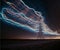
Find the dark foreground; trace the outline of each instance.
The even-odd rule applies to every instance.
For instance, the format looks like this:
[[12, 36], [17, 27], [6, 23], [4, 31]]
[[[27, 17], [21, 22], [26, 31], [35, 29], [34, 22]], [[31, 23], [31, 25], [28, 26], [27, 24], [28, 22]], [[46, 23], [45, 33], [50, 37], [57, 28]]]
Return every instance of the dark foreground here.
[[43, 50], [50, 49], [58, 49], [59, 47], [58, 46], [60, 41], [58, 40], [32, 40], [24, 39], [26, 40], [19, 39], [21, 40], [17, 39], [19, 40], [15, 39], [5, 39], [3, 40], [2, 38], [1, 43], [1, 49], [3, 50], [7, 49], [5, 50], [16, 50], [14, 49], [19, 50], [17, 49], [21, 50], [25, 49], [23, 50], [30, 50], [28, 49], [33, 50], [35, 49], [36, 50], [45, 49]]

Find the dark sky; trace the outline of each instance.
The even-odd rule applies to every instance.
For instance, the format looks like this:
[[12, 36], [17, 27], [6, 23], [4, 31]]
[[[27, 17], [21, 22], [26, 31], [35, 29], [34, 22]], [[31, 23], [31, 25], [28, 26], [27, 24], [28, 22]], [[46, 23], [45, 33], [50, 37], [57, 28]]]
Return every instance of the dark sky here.
[[46, 18], [49, 23], [49, 26], [52, 27], [53, 30], [59, 30], [60, 32], [60, 1], [58, 0], [51, 0], [49, 1], [48, 2], [48, 9], [47, 16], [48, 14], [47, 18]]
[[[47, 24], [48, 24], [51, 29], [55, 30], [59, 30], [60, 33], [60, 1], [58, 0], [32, 0], [28, 1], [26, 0], [22, 0], [26, 2], [26, 4], [38, 11], [41, 11], [43, 16], [45, 17], [45, 20]], [[28, 5], [28, 3], [29, 3], [29, 4]]]
[[45, 24], [46, 22], [48, 26], [53, 30], [58, 30], [59, 33], [60, 31], [60, 1], [58, 0], [32, 0], [28, 1], [26, 0], [22, 0], [25, 1], [26, 4], [31, 7], [38, 11], [42, 12], [42, 14], [45, 18]]
[[[50, 28], [54, 30], [59, 30], [60, 33], [60, 1], [59, 0], [23, 0], [30, 7], [34, 8], [35, 10], [40, 11], [42, 12], [42, 15], [45, 17], [45, 23], [47, 23], [47, 24]], [[14, 38], [20, 38], [21, 36], [23, 37], [24, 36], [27, 38], [27, 37], [36, 37], [37, 34], [26, 31], [20, 28], [17, 28], [8, 24], [3, 22], [3, 21], [1, 21], [1, 32], [2, 32], [2, 38], [8, 38], [9, 37], [10, 38], [14, 37]], [[2, 6], [4, 7], [4, 6], [6, 6], [4, 2], [2, 2]], [[26, 36], [28, 36], [26, 37]], [[4, 0], [3, 0], [4, 1]], [[18, 36], [18, 37], [17, 37]]]

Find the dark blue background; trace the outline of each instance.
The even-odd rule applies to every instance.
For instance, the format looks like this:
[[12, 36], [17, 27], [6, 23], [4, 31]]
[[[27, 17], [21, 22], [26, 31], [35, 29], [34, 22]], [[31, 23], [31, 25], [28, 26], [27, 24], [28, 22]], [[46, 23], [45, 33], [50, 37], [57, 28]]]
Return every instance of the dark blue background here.
[[[42, 12], [42, 15], [45, 19], [45, 23], [47, 23], [47, 24], [52, 30], [60, 30], [60, 1], [58, 0], [23, 0], [25, 3], [26, 4], [30, 7], [36, 9], [34, 10]], [[28, 36], [31, 35], [29, 36], [34, 36], [35, 38], [36, 34], [32, 33], [31, 33], [28, 31], [26, 31], [20, 28], [15, 27], [6, 23], [2, 21], [1, 22], [1, 26], [2, 38], [5, 38], [7, 34], [8, 35], [15, 36], [13, 35], [18, 36], [20, 34], [21, 35]], [[1, 1], [0, 7], [1, 5], [0, 9], [1, 12], [2, 9], [1, 8], [3, 8], [9, 6], [3, 1], [5, 0], [1, 0]], [[10, 1], [12, 0], [7, 0]], [[59, 31], [59, 32], [60, 32], [60, 31]]]

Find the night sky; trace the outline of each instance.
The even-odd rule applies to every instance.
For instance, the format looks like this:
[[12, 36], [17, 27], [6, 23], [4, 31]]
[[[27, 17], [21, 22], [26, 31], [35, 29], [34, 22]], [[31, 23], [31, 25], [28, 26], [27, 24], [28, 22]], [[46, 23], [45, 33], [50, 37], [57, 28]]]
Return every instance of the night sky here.
[[[45, 19], [45, 23], [53, 30], [56, 31], [56, 29], [59, 33], [60, 31], [60, 1], [58, 0], [23, 0], [25, 3], [26, 4], [30, 7], [34, 8], [37, 12], [38, 11], [42, 12], [42, 17], [43, 15]], [[21, 28], [18, 28], [13, 26], [6, 23], [1, 20], [1, 31], [2, 35], [1, 33], [3, 39], [4, 38], [24, 38], [22, 37], [28, 38], [26, 37], [31, 38], [36, 38], [37, 36], [37, 34], [35, 33], [30, 32]], [[1, 4], [2, 8], [5, 7], [7, 7], [6, 3], [4, 3], [4, 0], [2, 0]], [[1, 10], [1, 9], [0, 8], [0, 10]]]

